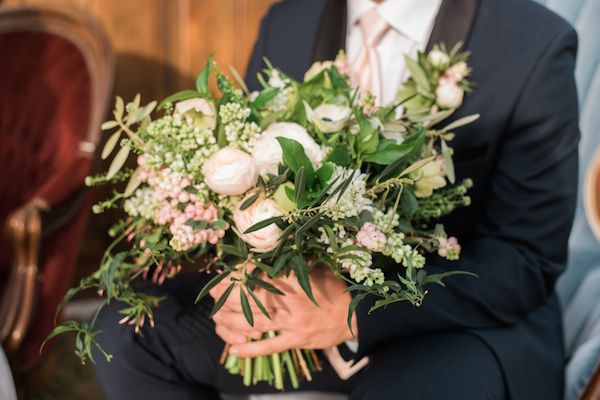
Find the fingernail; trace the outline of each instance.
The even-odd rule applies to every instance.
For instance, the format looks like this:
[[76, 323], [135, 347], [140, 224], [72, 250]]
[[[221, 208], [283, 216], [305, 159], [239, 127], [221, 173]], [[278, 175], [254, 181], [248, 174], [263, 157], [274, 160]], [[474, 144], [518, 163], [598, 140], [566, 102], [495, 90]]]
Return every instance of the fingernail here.
[[229, 353], [233, 355], [239, 354], [238, 353], [238, 348], [235, 346], [231, 346], [229, 350]]

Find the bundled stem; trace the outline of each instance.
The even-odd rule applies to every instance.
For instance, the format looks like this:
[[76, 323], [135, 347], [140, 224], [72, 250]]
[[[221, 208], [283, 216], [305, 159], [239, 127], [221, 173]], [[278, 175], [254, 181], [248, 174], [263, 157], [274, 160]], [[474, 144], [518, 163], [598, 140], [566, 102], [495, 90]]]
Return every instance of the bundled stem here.
[[[290, 349], [280, 353], [276, 353], [266, 356], [261, 356], [254, 358], [243, 358], [229, 354], [230, 345], [226, 345], [221, 356], [220, 361], [229, 372], [243, 377], [243, 381], [245, 386], [255, 385], [259, 382], [266, 382], [279, 390], [285, 390], [284, 378], [287, 376], [291, 385], [295, 389], [299, 388], [301, 379], [312, 380], [312, 373], [321, 370], [321, 366], [316, 353], [314, 350]], [[261, 339], [271, 338], [277, 336], [277, 332], [270, 331], [265, 333]]]

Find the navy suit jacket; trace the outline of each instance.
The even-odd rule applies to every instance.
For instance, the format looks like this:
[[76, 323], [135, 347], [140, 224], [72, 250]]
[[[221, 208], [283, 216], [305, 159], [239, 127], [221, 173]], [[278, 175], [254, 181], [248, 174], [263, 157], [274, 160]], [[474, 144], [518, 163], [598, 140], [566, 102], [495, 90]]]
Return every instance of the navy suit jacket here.
[[[472, 205], [458, 210], [445, 221], [448, 233], [462, 240], [463, 250], [460, 260], [452, 263], [436, 258], [430, 259], [427, 268], [432, 272], [461, 268], [476, 273], [479, 279], [461, 276], [447, 279], [447, 288], [433, 287], [420, 308], [405, 303], [398, 303], [368, 314], [370, 302], [366, 301], [358, 308], [359, 357], [385, 346], [385, 342], [409, 336], [460, 330], [474, 334], [492, 348], [502, 366], [511, 399], [562, 399], [564, 361], [560, 307], [554, 293], [554, 284], [566, 266], [568, 238], [573, 217], [577, 186], [578, 150], [578, 107], [574, 73], [577, 44], [576, 33], [566, 21], [531, 0], [444, 0], [435, 24], [429, 46], [442, 41], [450, 45], [462, 39], [471, 54], [472, 80], [478, 86], [452, 118], [481, 112], [480, 120], [458, 130], [454, 145], [457, 178], [471, 177], [475, 185], [471, 191]], [[263, 69], [263, 56], [296, 79], [300, 79], [314, 61], [334, 58], [338, 50], [344, 47], [345, 29], [345, 2], [341, 0], [288, 0], [274, 5], [264, 18], [247, 73], [249, 87], [258, 88], [256, 73]], [[435, 371], [423, 381], [435, 383]]]

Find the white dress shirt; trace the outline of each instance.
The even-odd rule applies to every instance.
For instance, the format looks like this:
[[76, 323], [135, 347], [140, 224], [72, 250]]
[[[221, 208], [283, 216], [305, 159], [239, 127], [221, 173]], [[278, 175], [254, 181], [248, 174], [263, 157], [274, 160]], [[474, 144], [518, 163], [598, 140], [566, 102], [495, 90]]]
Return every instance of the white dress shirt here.
[[[404, 55], [416, 56], [417, 51], [425, 49], [441, 4], [442, 0], [386, 0], [378, 4], [370, 0], [347, 0], [347, 8], [346, 54], [351, 65], [358, 56], [363, 43], [363, 36], [358, 21], [361, 16], [373, 8], [377, 8], [378, 12], [388, 23], [391, 27], [377, 47], [380, 65], [382, 104], [386, 105], [394, 101], [400, 86], [409, 75], [405, 65]], [[358, 340], [345, 342], [351, 351], [356, 352], [358, 347]]]
[[394, 101], [401, 84], [408, 76], [404, 60], [404, 54], [415, 56], [418, 50], [424, 50], [428, 42], [442, 0], [386, 0], [378, 4], [370, 0], [347, 0], [347, 9], [346, 53], [351, 64], [358, 57], [360, 49], [363, 45], [363, 36], [358, 21], [362, 15], [373, 8], [377, 8], [378, 12], [388, 23], [391, 27], [376, 48], [379, 58], [381, 83], [382, 104], [386, 105]]

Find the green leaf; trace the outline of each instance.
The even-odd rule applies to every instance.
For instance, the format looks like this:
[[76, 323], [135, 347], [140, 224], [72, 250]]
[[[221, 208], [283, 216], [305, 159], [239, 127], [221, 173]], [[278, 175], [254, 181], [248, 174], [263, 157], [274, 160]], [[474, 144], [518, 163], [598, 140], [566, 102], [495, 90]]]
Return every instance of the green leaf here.
[[412, 135], [400, 145], [406, 149], [406, 154], [399, 158], [395, 161], [387, 166], [380, 174], [378, 180], [381, 181], [393, 176], [397, 171], [398, 168], [409, 159], [415, 155], [420, 154], [424, 144], [425, 136], [425, 129], [419, 129], [416, 133]]
[[232, 282], [227, 288], [225, 291], [219, 298], [215, 303], [213, 307], [209, 316], [209, 318], [212, 318], [222, 307], [229, 296], [235, 285], [235, 282]]
[[307, 231], [308, 230], [318, 222], [320, 221], [324, 213], [320, 212], [315, 215], [309, 219], [296, 231], [296, 235], [300, 235]]
[[107, 172], [106, 179], [110, 179], [114, 177], [119, 170], [123, 167], [130, 153], [131, 148], [128, 146], [126, 146], [121, 148], [113, 160]]
[[110, 155], [116, 146], [121, 135], [122, 131], [118, 129], [118, 131], [112, 134], [106, 142], [104, 146], [101, 154], [101, 158], [104, 160]]
[[118, 126], [118, 122], [113, 120], [114, 121], [107, 121], [103, 123], [102, 122], [101, 129], [104, 130], [108, 130], [114, 128]]
[[291, 262], [291, 266], [297, 278], [299, 284], [302, 288], [308, 297], [314, 304], [318, 306], [318, 304], [315, 299], [312, 290], [310, 283], [308, 266], [302, 256], [298, 254], [292, 257]]
[[457, 128], [471, 123], [475, 121], [480, 118], [480, 114], [474, 114], [472, 115], [466, 116], [458, 119], [452, 122], [446, 126], [440, 131], [444, 132], [447, 132]]
[[220, 246], [219, 244], [219, 248], [223, 253], [235, 256], [240, 258], [244, 258], [248, 255], [242, 252], [238, 247], [230, 245], [225, 244], [221, 244]]
[[255, 99], [252, 104], [256, 108], [261, 108], [265, 106], [268, 102], [274, 98], [279, 94], [280, 90], [279, 88], [270, 88], [263, 90]]
[[352, 160], [351, 156], [347, 147], [342, 145], [336, 145], [333, 149], [329, 154], [326, 159], [326, 161], [329, 161], [339, 166], [346, 167], [350, 164]]
[[250, 326], [253, 326], [254, 324], [253, 314], [247, 297], [243, 288], [240, 288], [240, 300], [243, 313], [246, 319]]
[[333, 174], [334, 170], [334, 164], [330, 162], [325, 162], [316, 172], [320, 185], [321, 183], [321, 187], [325, 187], [327, 185], [331, 178]]
[[401, 196], [401, 205], [403, 213], [407, 215], [413, 215], [418, 208], [418, 202], [416, 198], [413, 193], [409, 190], [403, 190]]
[[229, 271], [225, 271], [223, 272], [218, 274], [209, 281], [202, 289], [197, 296], [195, 300], [195, 303], [197, 303], [209, 293], [209, 291], [226, 278], [230, 273]]
[[446, 176], [451, 184], [454, 184], [456, 180], [454, 164], [452, 159], [453, 151], [447, 144], [445, 140], [441, 139], [441, 154], [443, 158], [444, 164], [444, 168], [446, 172]]
[[122, 120], [125, 108], [124, 100], [120, 96], [116, 96], [115, 108], [113, 112], [113, 114], [115, 118], [115, 120], [120, 121]]
[[403, 144], [405, 143], [399, 144], [392, 140], [385, 140], [380, 142], [379, 146], [375, 152], [367, 155], [363, 158], [364, 161], [382, 165], [388, 165], [405, 157], [413, 151], [411, 143]]
[[208, 81], [212, 68], [213, 63], [212, 58], [213, 52], [208, 57], [207, 62], [205, 67], [198, 76], [196, 80], [196, 89], [200, 95], [208, 97], [210, 96], [210, 91]]
[[156, 101], [152, 101], [145, 106], [138, 109], [134, 119], [132, 122], [137, 123], [143, 120], [147, 117], [153, 112], [156, 107], [157, 103]]
[[258, 278], [254, 280], [253, 279], [253, 283], [259, 286], [272, 293], [283, 296], [285, 294], [274, 286], [267, 282]]
[[434, 283], [444, 287], [446, 287], [442, 280], [448, 277], [456, 275], [466, 275], [478, 278], [477, 274], [471, 272], [458, 270], [456, 271], [451, 271], [443, 273], [428, 275], [424, 281], [423, 280], [423, 285]]
[[409, 70], [412, 78], [413, 78], [418, 88], [428, 93], [432, 92], [431, 91], [431, 85], [426, 73], [420, 65], [410, 56], [406, 55], [405, 58], [405, 64]]
[[279, 221], [283, 218], [279, 216], [275, 217], [271, 217], [257, 223], [248, 228], [247, 230], [242, 233], [246, 234], [251, 233], [259, 230], [270, 225]]
[[236, 82], [240, 87], [243, 91], [244, 93], [249, 94], [249, 90], [245, 82], [237, 70], [231, 65], [229, 65], [229, 69], [232, 76]]
[[348, 327], [353, 336], [355, 336], [355, 334], [352, 329], [352, 318], [356, 309], [359, 304], [367, 295], [366, 293], [362, 293], [353, 297], [349, 306], [347, 319]]
[[258, 198], [260, 195], [260, 193], [258, 192], [253, 195], [249, 197], [241, 204], [240, 209], [240, 210], [244, 210], [251, 206]]
[[359, 153], [367, 154], [372, 153], [376, 151], [379, 143], [379, 130], [369, 119], [363, 118], [359, 119], [360, 130], [358, 135], [358, 139], [357, 144]]
[[253, 299], [255, 303], [262, 313], [270, 320], [271, 318], [268, 312], [261, 301], [260, 300], [250, 288], [247, 288], [248, 292]]
[[200, 93], [194, 90], [184, 90], [171, 95], [162, 100], [158, 107], [163, 108], [166, 104], [170, 103], [174, 103], [180, 101], [201, 97]]
[[131, 176], [128, 182], [124, 191], [124, 195], [127, 197], [129, 196], [141, 185], [142, 181], [141, 176], [142, 172], [140, 168], [137, 168]]
[[400, 173], [399, 177], [405, 176], [409, 174], [414, 171], [421, 169], [435, 159], [435, 155], [427, 158], [418, 161], [412, 164]]
[[314, 180], [314, 170], [312, 164], [306, 155], [303, 146], [297, 141], [283, 137], [276, 137], [282, 148], [283, 158], [283, 164], [291, 169], [290, 170], [296, 174], [302, 166], [304, 167], [307, 185], [311, 187]]
[[305, 170], [304, 166], [301, 166], [297, 173], [296, 173], [294, 185], [295, 196], [294, 203], [299, 204], [303, 194], [306, 182], [306, 177]]

